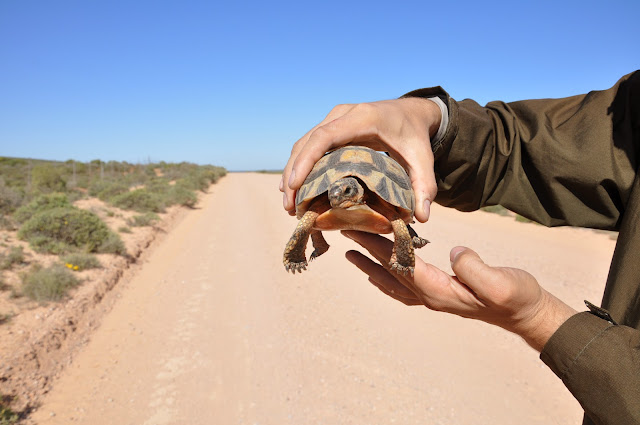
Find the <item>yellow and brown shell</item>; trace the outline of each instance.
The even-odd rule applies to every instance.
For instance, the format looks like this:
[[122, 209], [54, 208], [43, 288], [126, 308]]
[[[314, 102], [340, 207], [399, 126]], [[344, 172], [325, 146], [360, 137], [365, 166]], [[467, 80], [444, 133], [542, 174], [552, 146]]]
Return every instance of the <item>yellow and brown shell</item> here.
[[344, 177], [351, 176], [356, 177], [365, 183], [368, 189], [390, 204], [400, 208], [406, 212], [407, 219], [413, 216], [415, 208], [415, 200], [409, 176], [399, 163], [385, 154], [366, 147], [352, 146], [347, 146], [328, 153], [317, 162], [296, 195], [296, 210], [298, 219], [305, 213], [311, 200], [327, 192], [331, 184]]

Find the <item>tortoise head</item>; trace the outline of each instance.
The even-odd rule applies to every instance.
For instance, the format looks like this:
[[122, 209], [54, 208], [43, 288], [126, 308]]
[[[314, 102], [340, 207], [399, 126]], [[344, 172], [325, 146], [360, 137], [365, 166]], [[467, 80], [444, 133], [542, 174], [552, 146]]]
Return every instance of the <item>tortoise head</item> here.
[[353, 177], [344, 177], [334, 182], [328, 189], [328, 197], [332, 208], [343, 208], [345, 209], [355, 205], [365, 204], [364, 199], [365, 192], [363, 187], [357, 179]]

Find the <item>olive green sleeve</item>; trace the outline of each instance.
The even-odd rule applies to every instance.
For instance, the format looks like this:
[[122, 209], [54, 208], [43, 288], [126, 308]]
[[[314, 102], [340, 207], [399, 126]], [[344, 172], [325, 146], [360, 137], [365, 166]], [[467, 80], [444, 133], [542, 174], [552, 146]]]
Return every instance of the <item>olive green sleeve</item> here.
[[596, 424], [640, 424], [640, 332], [630, 327], [614, 324], [586, 312], [573, 315], [554, 333], [545, 346], [540, 357], [564, 383], [580, 403], [585, 411], [588, 420]]
[[604, 300], [618, 318], [630, 326], [614, 325], [589, 313], [579, 313], [565, 322], [551, 338], [540, 355], [543, 361], [559, 376], [585, 409], [585, 424], [640, 424], [640, 323], [638, 319], [640, 288], [637, 272], [639, 197], [640, 177], [636, 176], [640, 157], [640, 70], [624, 77], [609, 89], [566, 98], [531, 100], [510, 103], [492, 102], [483, 107], [471, 100], [456, 101], [439, 87], [414, 91], [404, 96], [439, 96], [448, 106], [449, 124], [442, 142], [433, 147], [438, 191], [436, 202], [465, 211], [498, 204], [547, 226], [566, 225], [621, 230]]
[[[472, 100], [455, 101], [439, 87], [414, 91], [404, 96], [427, 97], [437, 95], [446, 102], [449, 109], [449, 127], [440, 146], [434, 146], [436, 176], [439, 189], [436, 202], [464, 211], [473, 211], [481, 207], [498, 204], [547, 226], [568, 225], [608, 229], [616, 228], [636, 173], [639, 143], [627, 134], [632, 128], [629, 106], [639, 102], [640, 71], [625, 77], [610, 89], [567, 98], [531, 100], [510, 103], [492, 102], [483, 107]], [[636, 106], [634, 114], [640, 114], [640, 107]]]

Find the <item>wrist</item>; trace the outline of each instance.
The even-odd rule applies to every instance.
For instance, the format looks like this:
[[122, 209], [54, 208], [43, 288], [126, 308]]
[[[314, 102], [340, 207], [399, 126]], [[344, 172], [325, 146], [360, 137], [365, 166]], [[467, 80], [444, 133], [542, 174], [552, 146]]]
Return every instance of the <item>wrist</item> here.
[[566, 304], [550, 293], [543, 289], [541, 298], [538, 304], [528, 318], [520, 323], [516, 332], [533, 348], [541, 352], [547, 342], [550, 338], [564, 322], [578, 312]]
[[427, 98], [413, 97], [409, 97], [400, 99], [407, 104], [408, 104], [411, 111], [411, 115], [415, 117], [422, 126], [426, 124], [426, 128], [430, 141], [434, 138], [441, 126], [442, 118], [441, 108], [433, 101]]

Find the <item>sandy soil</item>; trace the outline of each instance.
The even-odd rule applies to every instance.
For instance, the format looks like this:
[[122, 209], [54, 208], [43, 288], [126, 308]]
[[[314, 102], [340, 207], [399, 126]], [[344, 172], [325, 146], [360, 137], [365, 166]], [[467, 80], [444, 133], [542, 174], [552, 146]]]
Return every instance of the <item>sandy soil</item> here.
[[[334, 232], [326, 236], [332, 248], [301, 275], [286, 274], [281, 262], [282, 250], [296, 223], [282, 211], [277, 175], [230, 174], [218, 183], [195, 211], [189, 213], [151, 254], [133, 279], [113, 290], [119, 299], [86, 344], [58, 379], [30, 420], [39, 424], [393, 424], [580, 424], [581, 409], [561, 383], [522, 340], [498, 328], [417, 307], [407, 307], [383, 295], [344, 259], [344, 252], [355, 244]], [[433, 242], [419, 254], [437, 266], [449, 271], [449, 248], [462, 244], [475, 248], [488, 263], [526, 268], [548, 289], [580, 310], [584, 298], [599, 303], [614, 243], [607, 235], [580, 229], [549, 229], [484, 212], [465, 214], [434, 206], [430, 222], [415, 229]]]
[[[8, 252], [10, 247], [22, 246], [24, 254], [24, 261], [2, 272], [2, 289], [0, 293], [0, 387], [0, 393], [6, 399], [14, 399], [11, 407], [16, 411], [27, 411], [38, 403], [39, 397], [50, 389], [51, 381], [63, 370], [79, 347], [85, 344], [93, 330], [98, 326], [104, 313], [110, 309], [116, 299], [112, 289], [135, 274], [138, 267], [137, 263], [148, 251], [155, 241], [159, 241], [189, 209], [174, 207], [159, 215], [159, 220], [151, 226], [139, 227], [129, 227], [126, 220], [138, 214], [112, 207], [95, 198], [76, 201], [74, 206], [94, 212], [114, 231], [119, 234], [127, 249], [127, 256], [111, 254], [96, 254], [102, 267], [73, 273], [82, 282], [63, 302], [39, 303], [22, 296], [13, 296], [21, 292], [21, 275], [37, 264], [47, 266], [61, 261], [58, 256], [33, 252], [28, 243], [18, 239], [16, 231], [0, 230], [0, 252]], [[118, 232], [121, 227], [128, 227], [129, 233]]]

